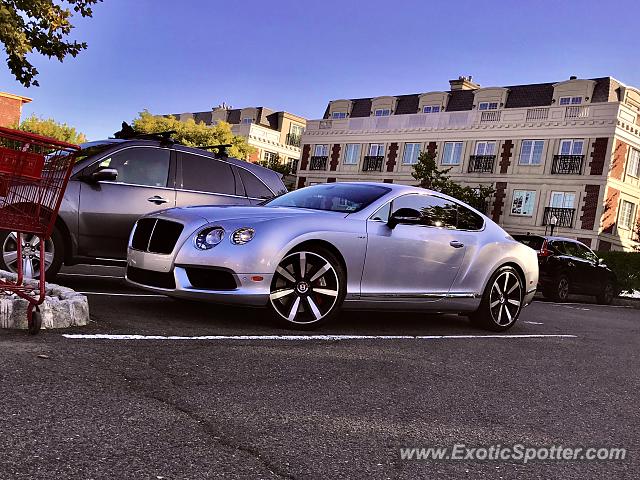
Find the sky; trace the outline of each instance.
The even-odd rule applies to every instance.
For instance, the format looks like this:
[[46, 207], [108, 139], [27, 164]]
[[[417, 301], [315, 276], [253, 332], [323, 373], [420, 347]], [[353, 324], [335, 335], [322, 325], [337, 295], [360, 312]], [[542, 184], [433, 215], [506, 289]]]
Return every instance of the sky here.
[[270, 1], [242, 0], [106, 0], [94, 7], [93, 19], [74, 18], [72, 38], [89, 43], [87, 50], [63, 63], [34, 54], [30, 58], [39, 71], [40, 87], [23, 88], [10, 74], [5, 61], [0, 66], [0, 90], [34, 98], [23, 110], [23, 116], [34, 114], [70, 124], [86, 134], [90, 140], [106, 138], [145, 109], [155, 114], [206, 111], [224, 102], [234, 107], [263, 106], [313, 119], [321, 117], [329, 100], [447, 90], [448, 80], [467, 74], [483, 86], [562, 81], [574, 74], [583, 79], [611, 75], [626, 84], [640, 86], [638, 18], [640, 7], [637, 1], [621, 0], [610, 5], [602, 0], [439, 1], [371, 0]]

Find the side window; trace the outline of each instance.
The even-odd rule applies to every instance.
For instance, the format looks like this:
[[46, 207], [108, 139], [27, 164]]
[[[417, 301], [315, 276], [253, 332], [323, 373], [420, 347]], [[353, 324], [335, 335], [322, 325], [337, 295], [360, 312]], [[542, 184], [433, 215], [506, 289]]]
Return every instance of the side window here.
[[391, 203], [387, 203], [376, 212], [371, 218], [372, 219], [370, 220], [387, 222], [389, 218], [389, 214], [391, 206]]
[[420, 225], [426, 226], [447, 228], [448, 229], [455, 229], [457, 221], [457, 207], [455, 203], [438, 197], [427, 195], [412, 194], [401, 197], [393, 201], [393, 214], [402, 217], [420, 217]]
[[592, 262], [596, 262], [597, 264], [598, 258], [589, 248], [580, 244], [575, 244], [577, 252], [579, 257], [587, 260]]
[[578, 245], [572, 242], [563, 242], [563, 253], [570, 256], [575, 257], [580, 257], [580, 254], [578, 249]]
[[115, 168], [118, 172], [116, 182], [126, 184], [157, 187], [166, 187], [168, 181], [170, 161], [170, 150], [157, 148], [134, 147], [115, 152], [100, 162], [99, 168]]
[[461, 205], [458, 205], [458, 209], [457, 228], [464, 230], [480, 230], [483, 228], [484, 222], [483, 218], [474, 212], [467, 208]]
[[181, 161], [182, 175], [182, 189], [188, 190], [235, 195], [236, 192], [234, 176], [230, 165], [212, 158], [184, 153], [179, 153], [179, 157]]
[[248, 171], [243, 168], [239, 168], [240, 176], [245, 187], [246, 193], [248, 197], [254, 198], [258, 198], [263, 199], [272, 198], [274, 195], [255, 175]]

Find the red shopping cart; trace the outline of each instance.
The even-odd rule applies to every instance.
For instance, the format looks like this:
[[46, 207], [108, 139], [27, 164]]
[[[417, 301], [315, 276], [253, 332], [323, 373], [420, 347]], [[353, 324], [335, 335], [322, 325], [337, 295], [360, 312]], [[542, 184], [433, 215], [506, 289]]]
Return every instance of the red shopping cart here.
[[[0, 230], [11, 231], [16, 244], [16, 280], [0, 279], [0, 293], [18, 296], [28, 301], [27, 316], [29, 333], [34, 334], [41, 329], [41, 315], [38, 307], [42, 304], [45, 298], [45, 283], [46, 257], [45, 244], [51, 235], [74, 162], [78, 146], [42, 136], [0, 127]], [[33, 275], [34, 258], [39, 260], [39, 269], [38, 282], [25, 282], [26, 278]], [[30, 236], [29, 242], [25, 241], [23, 235]]]

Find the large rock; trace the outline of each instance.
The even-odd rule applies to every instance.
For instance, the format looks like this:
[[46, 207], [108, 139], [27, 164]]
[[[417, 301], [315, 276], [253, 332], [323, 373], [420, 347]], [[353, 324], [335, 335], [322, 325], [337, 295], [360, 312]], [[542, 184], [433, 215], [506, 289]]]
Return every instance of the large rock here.
[[[46, 298], [43, 304], [39, 306], [42, 317], [42, 328], [63, 328], [86, 325], [89, 321], [89, 308], [87, 296], [78, 293], [71, 289], [53, 284], [46, 283]], [[28, 301], [7, 292], [0, 294], [0, 328], [27, 329], [27, 311]], [[15, 281], [17, 276], [8, 272], [0, 271], [0, 278], [11, 281]], [[38, 280], [29, 280], [25, 283], [38, 289]]]

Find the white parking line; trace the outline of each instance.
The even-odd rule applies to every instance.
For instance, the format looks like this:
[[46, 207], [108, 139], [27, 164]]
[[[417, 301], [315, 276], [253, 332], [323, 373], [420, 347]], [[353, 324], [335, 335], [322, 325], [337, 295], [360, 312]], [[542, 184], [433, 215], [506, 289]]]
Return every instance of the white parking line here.
[[535, 325], [543, 325], [543, 323], [541, 322], [527, 321], [523, 321], [523, 323], [525, 323]]
[[125, 340], [219, 340], [266, 341], [310, 341], [314, 340], [321, 341], [362, 340], [430, 340], [453, 339], [524, 339], [547, 338], [577, 338], [577, 335], [555, 334], [490, 335], [426, 335], [422, 336], [398, 335], [381, 336], [377, 335], [214, 335], [196, 336], [148, 335], [126, 334], [122, 335], [114, 334], [63, 334], [62, 336], [69, 339]]
[[83, 277], [103, 278], [116, 279], [124, 279], [124, 276], [99, 275], [95, 274], [91, 274], [69, 273], [59, 273], [56, 275], [61, 276]]
[[81, 292], [77, 292], [86, 295], [110, 296], [114, 296], [137, 297], [148, 297], [165, 298], [169, 298], [164, 295], [156, 294], [147, 294], [125, 293], [121, 293], [99, 292], [94, 292], [85, 291]]

